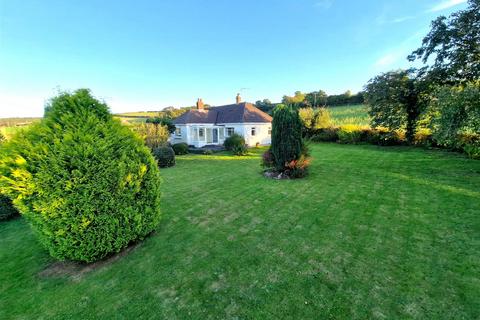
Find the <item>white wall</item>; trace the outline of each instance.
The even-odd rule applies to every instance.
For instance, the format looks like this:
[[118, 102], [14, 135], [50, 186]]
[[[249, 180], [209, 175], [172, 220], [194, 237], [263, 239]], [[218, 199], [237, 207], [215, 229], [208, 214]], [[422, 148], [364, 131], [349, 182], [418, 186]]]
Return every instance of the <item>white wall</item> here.
[[[201, 147], [208, 144], [205, 137], [205, 141], [192, 141], [191, 131], [193, 127], [214, 128], [224, 128], [225, 132], [225, 138], [227, 138], [226, 133], [228, 128], [234, 128], [234, 132], [243, 136], [248, 146], [255, 146], [257, 142], [261, 145], [269, 145], [271, 142], [271, 136], [269, 133], [269, 129], [271, 129], [271, 123], [229, 123], [218, 125], [208, 124], [176, 125], [177, 128], [181, 128], [182, 132], [182, 136], [177, 136], [175, 133], [170, 136], [170, 141], [172, 144], [184, 142], [190, 145], [194, 145], [196, 147]], [[225, 139], [220, 139], [220, 133], [218, 144], [222, 145]], [[250, 130], [255, 127], [255, 134], [253, 137]]]

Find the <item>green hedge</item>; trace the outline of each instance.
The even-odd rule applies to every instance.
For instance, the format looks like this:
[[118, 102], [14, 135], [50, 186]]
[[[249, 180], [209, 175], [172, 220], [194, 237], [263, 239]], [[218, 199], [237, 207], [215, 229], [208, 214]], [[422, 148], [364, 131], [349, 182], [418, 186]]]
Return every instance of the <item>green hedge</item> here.
[[11, 197], [16, 205], [35, 230], [41, 242], [49, 251], [51, 255], [61, 260], [65, 259], [88, 262], [94, 261], [121, 250], [132, 242], [143, 238], [154, 230], [160, 221], [160, 177], [157, 165], [150, 151], [130, 129], [121, 125], [119, 121], [113, 119], [106, 105], [92, 97], [88, 90], [83, 89], [71, 94], [63, 93], [51, 100], [45, 111], [45, 117], [41, 122], [18, 134], [2, 148], [0, 156], [0, 188]]
[[159, 167], [163, 168], [167, 167], [171, 167], [175, 165], [175, 153], [171, 146], [161, 146], [159, 147], [158, 147], [153, 150], [153, 154], [158, 163]]
[[176, 143], [178, 144], [174, 144], [172, 147], [176, 155], [184, 155], [189, 153], [189, 148], [187, 143]]

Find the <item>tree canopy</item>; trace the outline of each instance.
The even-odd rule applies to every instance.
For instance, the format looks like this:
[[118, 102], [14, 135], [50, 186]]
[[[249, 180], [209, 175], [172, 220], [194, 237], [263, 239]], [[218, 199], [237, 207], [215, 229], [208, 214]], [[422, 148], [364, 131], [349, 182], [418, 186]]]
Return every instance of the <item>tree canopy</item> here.
[[[408, 58], [410, 61], [421, 60], [426, 66], [422, 71], [426, 73], [431, 80], [438, 84], [456, 84], [475, 80], [480, 78], [480, 0], [469, 0], [469, 5], [467, 9], [456, 12], [448, 17], [442, 16], [433, 21], [431, 29], [427, 36], [422, 40], [422, 46], [413, 52]], [[433, 57], [433, 64], [429, 65], [428, 64]]]

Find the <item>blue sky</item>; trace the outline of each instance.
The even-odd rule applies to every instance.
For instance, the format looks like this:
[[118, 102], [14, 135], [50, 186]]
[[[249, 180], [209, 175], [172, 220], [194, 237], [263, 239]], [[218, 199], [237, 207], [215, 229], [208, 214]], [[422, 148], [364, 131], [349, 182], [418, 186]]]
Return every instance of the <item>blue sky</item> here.
[[253, 102], [265, 98], [278, 102], [283, 95], [299, 90], [306, 92], [321, 89], [333, 94], [348, 90], [359, 91], [368, 80], [380, 72], [410, 66], [405, 57], [419, 45], [434, 18], [466, 7], [466, 0], [370, 0], [358, 1], [336, 0], [251, 0], [234, 1], [220, 0], [134, 0], [129, 1], [57, 0], [0, 0], [0, 117], [23, 116], [42, 116], [45, 101], [59, 90], [71, 90], [82, 87], [90, 88], [96, 96], [105, 100], [114, 112], [145, 110], [159, 110], [168, 106], [192, 106], [198, 97], [213, 105], [232, 103], [237, 92], [241, 91], [244, 100]]

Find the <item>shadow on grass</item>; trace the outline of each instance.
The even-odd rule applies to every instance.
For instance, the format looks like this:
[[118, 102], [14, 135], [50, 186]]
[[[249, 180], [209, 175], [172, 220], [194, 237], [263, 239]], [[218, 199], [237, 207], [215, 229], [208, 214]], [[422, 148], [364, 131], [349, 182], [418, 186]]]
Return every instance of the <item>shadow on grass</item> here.
[[397, 173], [388, 173], [387, 175], [392, 177], [398, 179], [414, 183], [419, 185], [423, 185], [435, 189], [461, 195], [480, 199], [480, 192], [463, 188], [456, 187], [451, 185], [443, 184], [437, 182], [433, 182], [425, 179], [422, 179], [406, 175]]
[[154, 231], [141, 241], [133, 242], [128, 246], [117, 253], [108, 256], [98, 261], [90, 263], [85, 263], [73, 261], [56, 261], [49, 264], [43, 270], [39, 272], [39, 277], [44, 278], [69, 278], [74, 281], [80, 281], [84, 275], [92, 271], [101, 269], [109, 266], [121, 259], [127, 256], [141, 246], [146, 239], [154, 235], [157, 231]]

